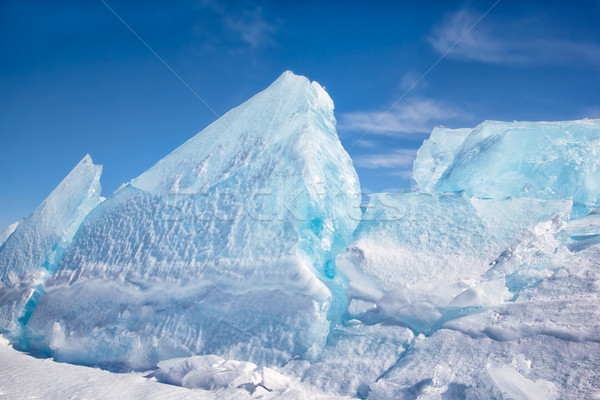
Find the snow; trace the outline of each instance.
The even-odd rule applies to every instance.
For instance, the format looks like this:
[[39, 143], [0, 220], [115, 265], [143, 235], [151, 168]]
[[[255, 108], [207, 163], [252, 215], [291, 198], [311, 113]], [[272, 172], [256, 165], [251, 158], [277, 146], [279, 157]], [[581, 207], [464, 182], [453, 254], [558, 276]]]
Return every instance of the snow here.
[[[106, 398], [137, 399], [141, 398], [154, 399], [169, 399], [173, 398], [192, 399], [214, 399], [214, 394], [209, 392], [199, 393], [180, 387], [160, 383], [155, 380], [145, 378], [143, 373], [114, 374], [104, 370], [56, 362], [49, 359], [40, 359], [24, 353], [19, 352], [10, 347], [7, 339], [0, 337], [0, 392], [0, 397], [9, 399], [82, 398]], [[240, 396], [239, 398], [250, 398]]]
[[494, 367], [488, 366], [488, 372], [496, 385], [504, 394], [515, 400], [547, 400], [556, 399], [557, 395], [555, 385], [551, 382], [544, 380], [533, 381], [526, 378], [508, 364], [504, 366]]
[[285, 375], [272, 368], [265, 367], [259, 368], [254, 363], [232, 360], [227, 360], [214, 355], [205, 355], [161, 361], [158, 365], [158, 370], [152, 375], [160, 381], [192, 389], [217, 390], [230, 390], [241, 389], [245, 390], [255, 398], [311, 398], [326, 398], [330, 397], [315, 389], [300, 383], [299, 379]]
[[373, 323], [363, 323], [356, 320], [343, 326], [339, 326], [329, 335], [328, 344], [318, 358], [303, 370], [303, 381], [324, 391], [341, 395], [351, 395], [361, 397], [368, 393], [369, 384], [376, 380], [396, 363], [414, 338], [412, 331], [404, 326], [388, 321]]
[[501, 303], [513, 296], [503, 283], [486, 275], [492, 263], [498, 255], [531, 235], [531, 230], [539, 223], [554, 217], [561, 221], [569, 218], [572, 201], [525, 199], [502, 200], [469, 198], [462, 194], [399, 193], [373, 195], [366, 212], [354, 235], [354, 240], [337, 259], [337, 265], [349, 278], [349, 295], [352, 300], [366, 300], [377, 304], [378, 308], [373, 313], [383, 317], [398, 318], [417, 332], [432, 332], [443, 320], [462, 316], [467, 307], [486, 307]]
[[[50, 359], [41, 359], [15, 350], [9, 346], [9, 341], [0, 335], [0, 397], [8, 399], [37, 399], [58, 398], [97, 399], [115, 398], [124, 399], [211, 399], [229, 399], [234, 400], [265, 399], [315, 400], [342, 399], [342, 396], [332, 396], [307, 387], [269, 368], [264, 368], [260, 379], [263, 386], [259, 386], [252, 392], [247, 388], [231, 386], [217, 388], [209, 390], [176, 386], [157, 379], [158, 371], [119, 373], [112, 373], [101, 369], [56, 362]], [[212, 376], [219, 376], [218, 371]]]
[[261, 375], [257, 370], [256, 364], [245, 362], [226, 360], [220, 357], [212, 355], [198, 356], [166, 360], [158, 363], [159, 371], [154, 375], [162, 380], [172, 384], [190, 388], [199, 388], [209, 390], [231, 387], [250, 386], [253, 388], [257, 386], [262, 382]]
[[[539, 255], [563, 267], [538, 279], [537, 284], [519, 289], [517, 298], [446, 322], [429, 337], [419, 336], [398, 364], [385, 378], [371, 385], [371, 398], [401, 398], [409, 393], [423, 397], [448, 394], [458, 398], [559, 398], [571, 399], [600, 397], [600, 375], [597, 368], [600, 362], [600, 330], [597, 322], [600, 317], [600, 300], [598, 296], [600, 285], [600, 246], [594, 246], [574, 253], [564, 250]], [[528, 247], [532, 252], [540, 252], [541, 245], [536, 249]]]
[[[600, 244], [599, 169], [600, 119], [565, 122], [485, 122], [472, 129], [436, 129], [420, 149], [413, 169], [420, 191], [371, 194], [366, 210], [360, 211], [360, 187], [351, 160], [337, 138], [332, 100], [319, 84], [287, 72], [264, 91], [235, 108], [103, 201], [99, 196], [100, 167], [86, 157], [31, 216], [2, 233], [0, 248], [0, 329], [11, 341], [0, 340], [0, 391], [7, 397], [240, 398], [290, 398], [445, 399], [462, 398], [565, 399], [600, 398]], [[37, 359], [14, 348], [54, 358]]]

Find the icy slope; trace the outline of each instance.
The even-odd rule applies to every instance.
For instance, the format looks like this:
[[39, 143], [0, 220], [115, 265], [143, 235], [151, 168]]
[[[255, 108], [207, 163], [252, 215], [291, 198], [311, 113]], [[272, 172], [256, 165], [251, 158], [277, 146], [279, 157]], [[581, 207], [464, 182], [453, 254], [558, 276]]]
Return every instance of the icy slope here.
[[22, 325], [26, 323], [42, 291], [44, 283], [55, 270], [65, 250], [69, 245], [81, 222], [90, 211], [101, 202], [99, 178], [102, 170], [101, 166], [94, 165], [90, 156], [86, 155], [79, 163], [30, 216], [15, 226], [14, 231], [0, 248], [0, 329], [12, 332], [13, 337], [19, 336]]
[[414, 177], [421, 189], [428, 192], [450, 192], [464, 190], [468, 196], [487, 198], [526, 197], [544, 199], [571, 199], [588, 207], [598, 204], [600, 188], [600, 119], [561, 122], [521, 122], [507, 123], [495, 121], [486, 121], [474, 128], [453, 130], [437, 127], [419, 150], [413, 168]]
[[98, 206], [86, 219], [53, 276], [44, 287], [46, 291], [29, 322], [31, 346], [49, 350], [59, 360], [105, 366], [109, 368], [144, 368], [154, 366], [159, 360], [195, 354], [216, 354], [228, 359], [252, 361], [260, 365], [280, 365], [295, 356], [312, 357], [321, 349], [329, 332], [330, 322], [340, 318], [345, 300], [333, 260], [354, 230], [359, 218], [359, 183], [351, 161], [337, 138], [332, 100], [319, 85], [286, 71], [273, 85], [216, 121]]

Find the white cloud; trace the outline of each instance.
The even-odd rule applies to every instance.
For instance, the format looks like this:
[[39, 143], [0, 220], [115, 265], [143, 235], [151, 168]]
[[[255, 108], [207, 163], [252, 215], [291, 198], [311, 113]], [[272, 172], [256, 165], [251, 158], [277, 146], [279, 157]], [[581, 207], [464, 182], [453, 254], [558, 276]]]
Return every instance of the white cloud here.
[[357, 143], [358, 148], [359, 147], [366, 148], [374, 148], [378, 147], [378, 144], [374, 142], [369, 140], [364, 139]]
[[404, 170], [407, 168], [412, 167], [416, 154], [417, 150], [409, 149], [398, 149], [391, 152], [377, 154], [373, 154], [355, 157], [354, 163], [359, 167], [372, 168], [399, 168]]
[[[417, 82], [421, 75], [416, 72], [412, 71], [405, 73], [400, 82], [400, 87], [404, 90], [408, 90], [412, 88]], [[417, 83], [420, 88], [424, 88], [428, 86], [427, 81], [424, 79]]]
[[[528, 32], [529, 21], [511, 22], [499, 24], [490, 20], [489, 15], [461, 40], [448, 56], [452, 58], [496, 64], [530, 65], [535, 64], [583, 64], [600, 65], [600, 44], [592, 42], [585, 42], [555, 38], [532, 36]], [[434, 49], [441, 54], [453, 45], [474, 23], [480, 16], [467, 9], [463, 9], [446, 17], [440, 25], [433, 29], [432, 33], [427, 40]]]
[[195, 4], [196, 8], [202, 11], [204, 20], [199, 21], [195, 29], [196, 33], [200, 36], [214, 40], [219, 44], [224, 39], [223, 35], [208, 35], [207, 25], [215, 23], [223, 29], [223, 31], [233, 36], [237, 41], [253, 48], [262, 47], [275, 44], [274, 35], [277, 29], [276, 23], [269, 21], [262, 7], [256, 5], [251, 2], [241, 2], [210, 0], [200, 0]]
[[455, 107], [430, 99], [415, 99], [417, 100], [406, 101], [398, 105], [388, 113], [381, 111], [364, 111], [342, 114], [340, 117], [340, 122], [338, 126], [340, 130], [359, 131], [368, 132], [377, 134], [398, 135], [408, 135], [428, 133], [440, 122], [467, 116], [467, 113]]
[[409, 180], [413, 178], [413, 175], [412, 168], [409, 169], [401, 170], [390, 172], [389, 175], [396, 176], [406, 180]]
[[275, 43], [272, 37], [276, 27], [265, 20], [261, 6], [256, 8], [245, 10], [236, 15], [224, 15], [224, 23], [226, 27], [239, 34], [241, 40], [254, 48]]

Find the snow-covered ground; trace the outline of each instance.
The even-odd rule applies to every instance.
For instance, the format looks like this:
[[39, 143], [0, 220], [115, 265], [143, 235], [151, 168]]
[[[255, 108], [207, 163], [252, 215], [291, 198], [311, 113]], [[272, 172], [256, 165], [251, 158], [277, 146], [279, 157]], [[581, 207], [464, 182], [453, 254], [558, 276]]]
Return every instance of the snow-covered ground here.
[[158, 382], [154, 379], [145, 378], [143, 373], [137, 373], [117, 374], [99, 369], [56, 362], [51, 359], [40, 359], [13, 349], [6, 338], [0, 336], [0, 398], [15, 399], [107, 399], [115, 398], [126, 399], [171, 399], [175, 398], [188, 399], [214, 399], [219, 394], [201, 390], [191, 390]]
[[151, 374], [156, 371], [123, 373], [113, 373], [101, 369], [56, 362], [51, 359], [37, 358], [13, 349], [6, 338], [0, 336], [0, 399], [135, 399], [261, 399], [340, 399], [345, 397], [327, 395], [296, 382], [291, 382], [272, 370], [270, 377], [263, 374], [258, 379], [267, 386], [260, 386], [253, 388], [241, 388], [231, 387], [208, 390], [197, 388], [188, 388], [160, 382]]

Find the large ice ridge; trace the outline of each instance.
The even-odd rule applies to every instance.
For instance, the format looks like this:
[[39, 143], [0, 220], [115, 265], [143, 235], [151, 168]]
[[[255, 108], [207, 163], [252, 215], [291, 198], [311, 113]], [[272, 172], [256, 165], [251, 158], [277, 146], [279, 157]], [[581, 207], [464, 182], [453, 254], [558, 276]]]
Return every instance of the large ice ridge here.
[[565, 122], [485, 122], [472, 129], [435, 129], [419, 151], [413, 169], [418, 191], [373, 194], [362, 211], [359, 182], [351, 160], [337, 137], [332, 101], [320, 85], [287, 71], [265, 90], [223, 116], [103, 201], [100, 196], [100, 169], [86, 156], [31, 216], [0, 233], [0, 328], [19, 348], [47, 353], [60, 361], [105, 367], [112, 370], [155, 369], [153, 376], [161, 381], [239, 398], [305, 398], [352, 396], [371, 399], [490, 398], [591, 398], [600, 386], [600, 297], [600, 119]]
[[310, 358], [324, 346], [331, 324], [341, 317], [346, 296], [340, 289], [333, 259], [345, 246], [360, 218], [358, 179], [350, 158], [337, 138], [332, 100], [318, 84], [287, 71], [267, 89], [222, 117], [105, 200], [84, 221], [53, 275], [45, 284], [45, 293], [27, 324], [32, 333], [43, 338], [33, 344], [48, 349], [60, 360], [105, 365], [111, 368], [150, 368], [163, 359], [200, 354], [215, 354], [229, 358], [252, 361], [260, 365], [281, 365], [293, 357]]

